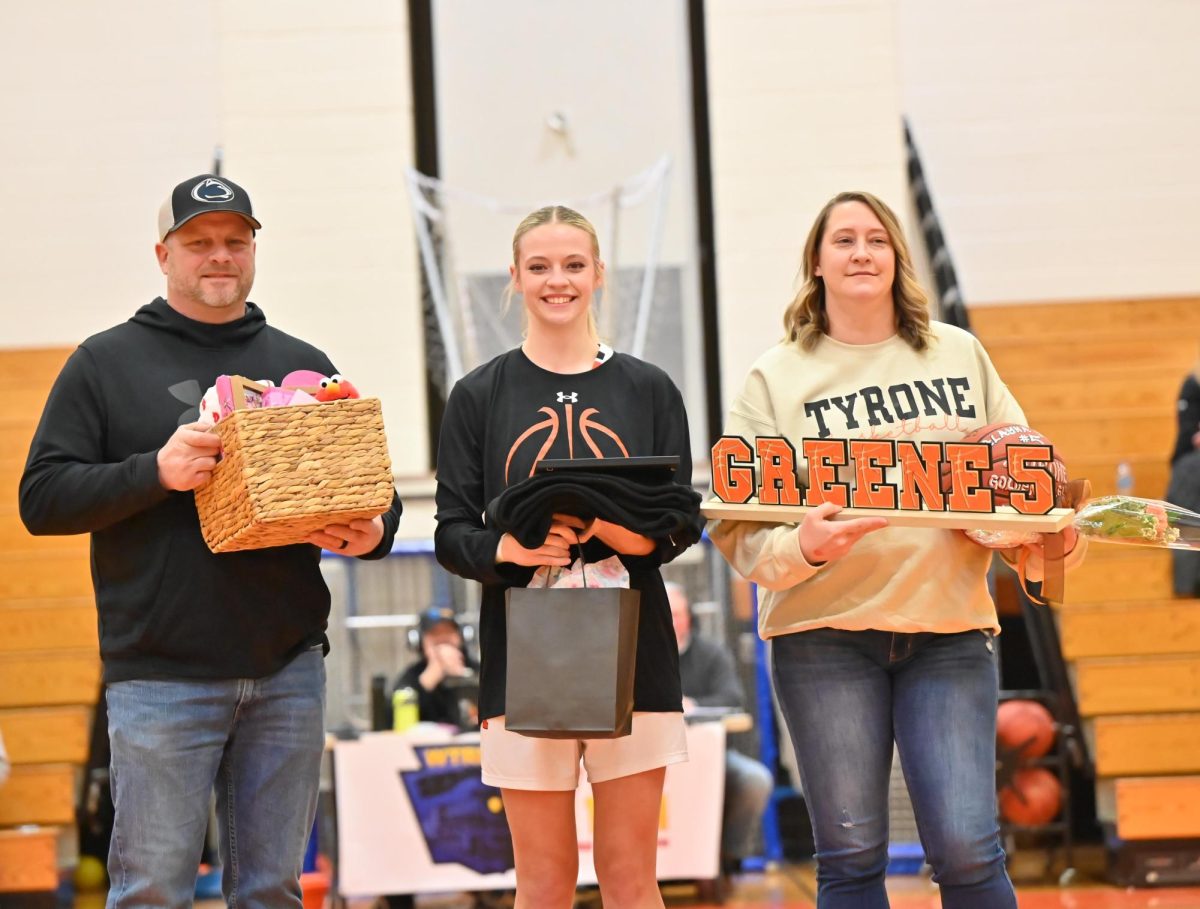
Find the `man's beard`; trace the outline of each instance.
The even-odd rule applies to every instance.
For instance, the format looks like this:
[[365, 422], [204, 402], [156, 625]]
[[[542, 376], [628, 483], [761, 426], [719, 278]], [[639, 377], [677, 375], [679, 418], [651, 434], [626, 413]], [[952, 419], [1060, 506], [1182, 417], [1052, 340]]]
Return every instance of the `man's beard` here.
[[216, 309], [221, 309], [244, 302], [248, 296], [253, 280], [253, 274], [248, 275], [244, 274], [238, 277], [233, 285], [211, 286], [206, 287], [203, 279], [198, 279], [187, 287], [186, 293], [189, 298], [198, 303]]

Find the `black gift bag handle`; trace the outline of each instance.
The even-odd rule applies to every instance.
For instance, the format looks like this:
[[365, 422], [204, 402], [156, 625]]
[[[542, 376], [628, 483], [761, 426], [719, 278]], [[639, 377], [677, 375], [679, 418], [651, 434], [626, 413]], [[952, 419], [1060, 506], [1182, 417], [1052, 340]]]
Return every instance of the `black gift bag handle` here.
[[[576, 545], [578, 553], [578, 557], [581, 565], [581, 574], [584, 584], [584, 589], [588, 589], [586, 573], [586, 564], [582, 549], [582, 543], [578, 542]], [[550, 571], [547, 571], [546, 579], [543, 590], [550, 588]]]

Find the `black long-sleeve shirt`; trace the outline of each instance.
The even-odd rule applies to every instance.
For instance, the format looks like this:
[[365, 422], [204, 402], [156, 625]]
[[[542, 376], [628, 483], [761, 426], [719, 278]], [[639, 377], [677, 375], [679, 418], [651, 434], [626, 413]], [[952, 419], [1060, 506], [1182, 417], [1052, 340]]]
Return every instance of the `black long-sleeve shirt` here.
[[1200, 430], [1200, 382], [1193, 373], [1186, 378], [1180, 389], [1177, 407], [1178, 413], [1177, 436], [1174, 450], [1171, 457], [1172, 466], [1181, 458], [1195, 449], [1192, 439], [1196, 432]]
[[[435, 549], [439, 562], [451, 572], [484, 584], [480, 621], [480, 719], [504, 714], [506, 662], [505, 589], [528, 584], [534, 570], [494, 561], [502, 531], [484, 525], [482, 516], [489, 503], [508, 486], [530, 476], [541, 459], [676, 455], [681, 459], [674, 481], [691, 484], [691, 456], [686, 414], [680, 392], [661, 369], [619, 352], [589, 372], [565, 375], [543, 370], [517, 349], [497, 357], [459, 380], [450, 394], [443, 420], [438, 454]], [[649, 556], [620, 556], [630, 575], [630, 587], [641, 591], [634, 699], [635, 710], [656, 712], [681, 711], [678, 658], [668, 602], [658, 567], [688, 546], [667, 538]], [[615, 553], [595, 538], [583, 546], [586, 560], [593, 563]], [[698, 517], [693, 539], [698, 538], [703, 519]]]
[[[460, 726], [463, 720], [459, 691], [450, 677], [445, 677], [431, 690], [427, 690], [420, 684], [420, 677], [430, 665], [423, 655], [418, 661], [408, 666], [395, 682], [394, 689], [411, 688], [417, 693], [418, 703], [418, 714], [420, 721], [446, 724]], [[464, 665], [475, 672], [478, 668], [470, 658], [464, 654]]]
[[[296, 368], [335, 373], [329, 359], [318, 349], [267, 325], [263, 312], [252, 303], [239, 321], [214, 325], [187, 319], [159, 297], [120, 325], [87, 339], [69, 358], [52, 389], [32, 444], [20, 486], [20, 514], [31, 534], [89, 534], [105, 682], [139, 678], [258, 678], [274, 673], [305, 648], [324, 642], [330, 596], [319, 569], [320, 549], [306, 544], [213, 555], [203, 542], [193, 492], [166, 491], [158, 479], [157, 453], [178, 426], [196, 420], [201, 394], [223, 373], [278, 380]], [[402, 510], [397, 496], [384, 519], [384, 539], [366, 558], [380, 558], [389, 552]]]

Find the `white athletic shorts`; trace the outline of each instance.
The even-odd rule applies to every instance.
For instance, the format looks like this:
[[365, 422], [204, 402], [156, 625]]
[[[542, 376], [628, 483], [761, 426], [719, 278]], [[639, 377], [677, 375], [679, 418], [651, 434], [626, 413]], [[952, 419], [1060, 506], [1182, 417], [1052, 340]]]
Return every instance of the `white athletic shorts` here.
[[679, 712], [634, 712], [631, 735], [610, 739], [551, 739], [524, 735], [506, 730], [503, 716], [487, 719], [480, 733], [482, 773], [483, 783], [501, 788], [546, 791], [569, 791], [578, 788], [581, 759], [590, 783], [595, 784], [685, 761], [688, 757], [684, 716]]

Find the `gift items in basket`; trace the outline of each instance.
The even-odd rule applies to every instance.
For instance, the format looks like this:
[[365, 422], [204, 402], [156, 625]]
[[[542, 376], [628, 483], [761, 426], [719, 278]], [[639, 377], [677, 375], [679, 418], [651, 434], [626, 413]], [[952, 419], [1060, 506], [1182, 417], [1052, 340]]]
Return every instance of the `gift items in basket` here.
[[251, 393], [259, 406], [268, 389], [239, 377], [231, 377], [238, 392], [234, 411], [220, 420], [213, 430], [222, 440], [222, 458], [213, 472], [211, 480], [194, 492], [204, 540], [213, 553], [304, 543], [310, 533], [328, 526], [381, 515], [391, 506], [394, 488], [379, 399], [371, 398], [346, 399], [328, 402], [246, 407], [242, 388]]

